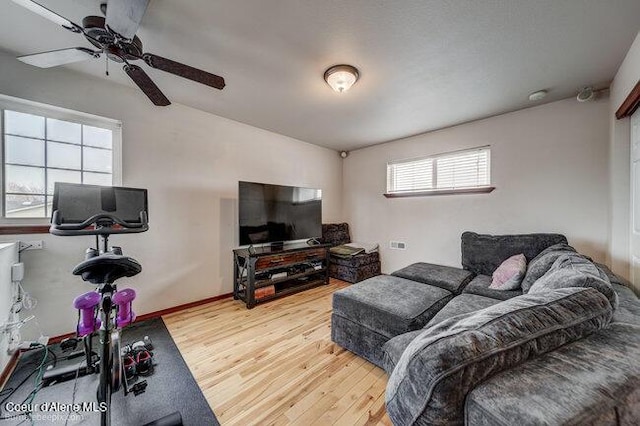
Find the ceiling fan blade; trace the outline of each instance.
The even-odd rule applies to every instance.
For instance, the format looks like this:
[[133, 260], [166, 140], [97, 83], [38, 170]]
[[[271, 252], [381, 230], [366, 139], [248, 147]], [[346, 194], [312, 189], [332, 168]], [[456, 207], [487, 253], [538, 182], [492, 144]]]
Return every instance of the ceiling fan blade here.
[[83, 61], [92, 58], [96, 58], [100, 57], [101, 52], [81, 47], [72, 48], [56, 50], [21, 56], [16, 59], [22, 62], [34, 66], [42, 68], [48, 68], [73, 63]]
[[134, 37], [147, 8], [149, 0], [109, 0], [107, 6], [106, 25], [112, 32], [116, 33], [122, 37], [129, 40]]
[[225, 81], [223, 77], [211, 73], [162, 57], [149, 53], [145, 53], [142, 57], [145, 62], [151, 67], [203, 84], [221, 90], [225, 87]]
[[83, 32], [80, 26], [67, 19], [34, 1], [30, 0], [11, 0], [15, 3], [39, 15], [44, 18], [49, 20], [73, 32], [79, 33]]
[[144, 71], [143, 69], [136, 65], [126, 64], [123, 69], [136, 84], [148, 97], [156, 106], [169, 106], [171, 103], [151, 79]]

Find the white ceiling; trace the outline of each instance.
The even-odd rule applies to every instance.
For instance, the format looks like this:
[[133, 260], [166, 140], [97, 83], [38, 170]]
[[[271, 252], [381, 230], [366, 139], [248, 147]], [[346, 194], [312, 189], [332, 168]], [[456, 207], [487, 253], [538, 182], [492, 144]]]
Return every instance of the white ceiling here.
[[[545, 102], [573, 96], [582, 85], [608, 85], [639, 29], [640, 1], [636, 0], [440, 0], [178, 0], [152, 0], [138, 32], [146, 50], [224, 76], [228, 85], [222, 92], [155, 70], [148, 71], [170, 100], [329, 148], [350, 150], [529, 106], [528, 93], [542, 88], [551, 91]], [[0, 2], [0, 48], [19, 55], [68, 47], [90, 45], [83, 39], [8, 1]], [[361, 79], [348, 93], [335, 94], [322, 79], [325, 69], [337, 63], [349, 63], [360, 69]], [[78, 24], [85, 15], [99, 15], [98, 0], [38, 0]], [[96, 60], [67, 67], [134, 87], [115, 63], [110, 63], [111, 77], [104, 77], [104, 61]]]

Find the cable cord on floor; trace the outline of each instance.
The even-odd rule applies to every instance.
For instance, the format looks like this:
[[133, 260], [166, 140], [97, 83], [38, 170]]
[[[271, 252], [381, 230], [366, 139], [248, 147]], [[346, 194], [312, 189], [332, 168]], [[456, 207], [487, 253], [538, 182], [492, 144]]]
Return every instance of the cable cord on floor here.
[[37, 372], [34, 388], [22, 402], [23, 403], [31, 404], [42, 386], [42, 379], [49, 354], [53, 354], [55, 360], [55, 353], [49, 351], [47, 346], [41, 345], [44, 350], [44, 354], [39, 366], [35, 369], [17, 386], [8, 392], [7, 396], [0, 401], [0, 420], [6, 420], [16, 418], [22, 416], [26, 416], [25, 420], [29, 419], [33, 425], [33, 420], [31, 417], [32, 412], [26, 411], [21, 413], [17, 413], [10, 416], [1, 416], [2, 407], [8, 398], [24, 384], [33, 374]]
[[[38, 371], [34, 385], [34, 388], [29, 395], [23, 402], [24, 404], [25, 402], [29, 405], [32, 404], [34, 399], [38, 392], [42, 387], [42, 379], [44, 374], [46, 361], [49, 352], [48, 350], [48, 346], [44, 346], [45, 353], [41, 362], [38, 368]], [[35, 423], [31, 417], [31, 410], [26, 415], [31, 421], [32, 426]]]
[[29, 378], [39, 370], [39, 367], [36, 367], [33, 371], [26, 376], [16, 387], [4, 389], [0, 394], [0, 396], [5, 396], [0, 402], [0, 420], [8, 419], [9, 418], [13, 418], [14, 416], [9, 417], [5, 418], [6, 417], [1, 417], [2, 408], [7, 400], [20, 388], [21, 388], [24, 383], [26, 383]]
[[[76, 396], [77, 386], [79, 375], [80, 370], [82, 363], [83, 362], [79, 362], [76, 369], [76, 374], [75, 376], [73, 389], [72, 396], [71, 406], [75, 405], [75, 400]], [[65, 426], [69, 425], [68, 424], [69, 419], [72, 413], [70, 411], [65, 420]], [[78, 413], [76, 412], [74, 411], [74, 413]]]

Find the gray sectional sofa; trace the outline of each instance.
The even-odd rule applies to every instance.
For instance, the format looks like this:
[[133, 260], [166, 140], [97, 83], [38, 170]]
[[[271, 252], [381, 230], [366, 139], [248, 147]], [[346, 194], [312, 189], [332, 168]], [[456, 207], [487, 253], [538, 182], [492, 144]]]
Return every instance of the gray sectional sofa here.
[[[391, 274], [374, 277], [333, 293], [332, 341], [383, 368], [389, 375], [386, 396], [387, 412], [395, 425], [640, 425], [640, 301], [626, 283], [607, 268], [576, 252], [561, 234], [538, 234], [494, 236], [465, 232], [462, 236], [462, 269], [418, 262]], [[490, 289], [491, 274], [506, 259], [521, 252], [527, 258], [528, 268], [520, 290], [503, 291]]]

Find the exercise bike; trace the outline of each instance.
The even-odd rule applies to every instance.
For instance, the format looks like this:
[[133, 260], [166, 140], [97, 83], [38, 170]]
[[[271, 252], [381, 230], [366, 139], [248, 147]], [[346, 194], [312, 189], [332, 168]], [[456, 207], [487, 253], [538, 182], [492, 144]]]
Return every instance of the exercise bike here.
[[[142, 271], [141, 265], [134, 259], [124, 255], [120, 247], [109, 247], [109, 236], [115, 234], [141, 233], [149, 229], [148, 222], [147, 191], [142, 189], [61, 183], [55, 183], [50, 233], [59, 236], [96, 236], [96, 248], [87, 248], [85, 259], [73, 269], [73, 274], [81, 276], [83, 280], [97, 287], [95, 291], [88, 292], [75, 299], [74, 306], [78, 311], [77, 335], [83, 339], [86, 359], [81, 374], [90, 374], [98, 370], [99, 378], [97, 393], [98, 407], [101, 413], [101, 426], [109, 426], [111, 422], [111, 395], [123, 388], [125, 395], [132, 393], [138, 395], [146, 390], [146, 380], [130, 386], [124, 373], [121, 349], [121, 329], [136, 320], [131, 304], [136, 295], [132, 289], [118, 289], [115, 283], [119, 278], [135, 276]], [[182, 420], [179, 411], [147, 425], [182, 425]], [[97, 332], [100, 349], [97, 354], [93, 351], [92, 338]], [[62, 371], [47, 378], [69, 376], [69, 371]], [[74, 370], [76, 376], [81, 372]]]

